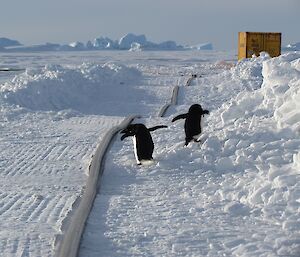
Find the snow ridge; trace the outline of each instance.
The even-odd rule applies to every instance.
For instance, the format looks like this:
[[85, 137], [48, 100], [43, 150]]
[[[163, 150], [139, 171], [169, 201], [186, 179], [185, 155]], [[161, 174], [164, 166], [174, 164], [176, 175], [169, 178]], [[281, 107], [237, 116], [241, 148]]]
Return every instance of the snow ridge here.
[[77, 67], [68, 68], [57, 65], [48, 65], [41, 69], [34, 70], [28, 69], [22, 74], [14, 78], [11, 82], [7, 82], [2, 85], [0, 89], [0, 97], [4, 102], [35, 111], [55, 111], [70, 110], [86, 114], [97, 114], [104, 113], [104, 108], [110, 108], [105, 106], [104, 100], [101, 96], [105, 94], [109, 101], [117, 101], [123, 97], [123, 93], [128, 90], [128, 86], [133, 86], [137, 84], [141, 78], [141, 74], [137, 69], [120, 66], [110, 63], [108, 63], [102, 66], [94, 64], [85, 63]]

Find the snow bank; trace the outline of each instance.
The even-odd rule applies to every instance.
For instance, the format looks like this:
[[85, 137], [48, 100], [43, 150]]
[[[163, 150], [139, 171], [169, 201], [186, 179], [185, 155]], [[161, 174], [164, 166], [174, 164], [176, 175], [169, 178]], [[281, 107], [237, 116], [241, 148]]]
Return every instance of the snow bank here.
[[[298, 137], [300, 133], [300, 53], [290, 53], [271, 59], [265, 56], [251, 59], [245, 63], [241, 63], [231, 70], [234, 77], [237, 70], [241, 77], [251, 75], [252, 79], [261, 72], [263, 80], [261, 85], [251, 90], [247, 88], [243, 91], [237, 92], [237, 96], [233, 98], [230, 102], [223, 105], [221, 109], [221, 115], [223, 126], [235, 126], [242, 123], [249, 122], [249, 129], [253, 129], [258, 126], [261, 120], [268, 119], [276, 124], [273, 126], [268, 136], [264, 138], [266, 144], [275, 138], [285, 140], [291, 140]], [[298, 167], [298, 157], [297, 152], [300, 148], [295, 148], [296, 152], [293, 158], [293, 167]], [[249, 71], [247, 64], [251, 63], [252, 70]], [[255, 138], [250, 141], [261, 141], [261, 138]], [[251, 143], [249, 141], [244, 144], [248, 147]], [[255, 145], [262, 147], [256, 142]]]
[[[48, 65], [41, 69], [28, 69], [22, 74], [17, 76], [9, 82], [4, 83], [0, 89], [0, 99], [9, 104], [13, 104], [19, 107], [25, 108], [36, 111], [59, 111], [69, 109], [88, 114], [99, 114], [103, 113], [104, 104], [108, 104], [106, 108], [114, 109], [121, 108], [115, 105], [108, 107], [113, 103], [124, 102], [124, 93], [132, 90], [132, 99], [130, 97], [126, 100], [133, 100], [138, 93], [139, 90], [135, 87], [142, 77], [140, 72], [137, 69], [115, 64], [109, 63], [102, 66], [88, 63], [75, 67], [65, 67], [58, 65]], [[112, 114], [112, 110], [105, 110]]]
[[[230, 121], [233, 121], [241, 117], [242, 115], [248, 117], [256, 114], [256, 107], [263, 103], [262, 109], [269, 112], [274, 116], [280, 128], [284, 128], [288, 127], [295, 131], [299, 131], [300, 125], [300, 97], [299, 88], [300, 82], [299, 78], [300, 70], [299, 58], [300, 54], [291, 54], [283, 55], [277, 58], [271, 58], [263, 52], [260, 57], [256, 58], [247, 59], [238, 63], [235, 67], [230, 70], [233, 79], [247, 81], [247, 84], [243, 83], [239, 83], [239, 87], [231, 87], [231, 95], [238, 95], [230, 99], [229, 103], [224, 104], [229, 106], [222, 114], [223, 124]], [[220, 89], [224, 90], [224, 86]], [[252, 81], [254, 83], [248, 83]]]
[[[300, 225], [299, 220], [300, 156], [300, 142], [299, 138], [300, 118], [300, 99], [299, 95], [300, 85], [300, 57], [299, 53], [289, 53], [276, 58], [270, 58], [264, 54], [257, 58], [249, 59], [239, 63], [229, 71], [236, 80], [239, 75], [241, 87], [230, 87], [232, 98], [222, 105], [220, 109], [212, 112], [207, 122], [213, 124], [209, 133], [204, 138], [204, 142], [201, 148], [203, 158], [200, 158], [205, 171], [210, 170], [217, 174], [223, 174], [222, 182], [209, 201], [220, 197], [221, 201], [229, 202], [223, 207], [226, 214], [244, 216], [252, 215], [278, 227], [274, 233], [267, 233], [263, 236], [265, 245], [259, 245], [258, 241], [253, 244], [244, 242], [235, 246], [233, 253], [240, 256], [248, 253], [252, 256], [259, 256], [266, 250], [262, 250], [268, 244], [275, 244], [273, 249], [278, 254], [292, 256], [298, 256], [300, 250], [298, 238]], [[244, 79], [255, 82], [248, 84], [244, 83]], [[219, 114], [222, 122], [218, 125], [217, 121]], [[260, 238], [259, 233], [256, 229], [255, 237]], [[252, 249], [247, 247], [251, 245], [256, 247]], [[223, 87], [227, 82], [222, 82]]]
[[262, 91], [264, 95], [264, 104], [267, 108], [274, 109], [274, 116], [278, 124], [279, 128], [289, 128], [299, 133], [300, 135], [300, 60], [300, 53], [295, 53], [293, 54], [283, 55], [277, 58], [272, 59], [264, 63], [263, 70], [264, 82], [262, 86]]
[[[251, 209], [251, 213], [260, 213], [268, 222], [277, 224], [279, 229], [275, 237], [267, 234], [266, 241], [275, 240], [277, 253], [292, 256], [299, 254], [299, 242], [295, 241], [298, 236], [297, 232], [300, 228], [299, 217], [299, 203], [300, 197], [299, 193], [300, 183], [299, 179], [300, 133], [300, 76], [299, 67], [300, 53], [289, 53], [273, 59], [265, 57], [254, 58], [246, 62], [252, 62], [253, 73], [252, 78], [259, 74], [260, 68], [263, 80], [261, 86], [253, 90], [245, 90], [240, 92], [232, 100], [230, 104], [223, 105], [221, 109], [222, 125], [222, 133], [217, 136], [211, 134], [205, 142], [202, 149], [208, 153], [214, 148], [214, 156], [219, 155], [215, 167], [209, 165], [209, 168], [218, 172], [226, 173], [225, 180], [221, 183], [224, 187], [218, 190], [222, 200], [230, 200], [229, 204], [224, 207], [224, 211], [228, 213], [244, 214], [245, 210]], [[244, 65], [247, 63], [242, 63], [230, 71], [234, 73], [240, 69], [241, 76], [252, 74]], [[249, 251], [242, 245], [236, 248], [235, 253], [239, 254]], [[286, 233], [289, 239], [282, 239]], [[212, 157], [208, 154], [207, 159], [211, 161]], [[241, 173], [243, 178], [237, 174]]]

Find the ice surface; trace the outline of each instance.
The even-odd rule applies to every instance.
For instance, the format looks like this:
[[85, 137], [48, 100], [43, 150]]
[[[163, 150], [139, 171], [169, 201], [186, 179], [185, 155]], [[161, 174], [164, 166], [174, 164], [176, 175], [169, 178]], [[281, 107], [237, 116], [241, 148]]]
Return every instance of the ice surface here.
[[[121, 121], [127, 115], [137, 113], [143, 117], [135, 122], [144, 122], [148, 127], [163, 124], [169, 125], [167, 129], [154, 131], [152, 135], [155, 146], [153, 164], [136, 167], [131, 140], [120, 141], [118, 136], [108, 154], [100, 191], [89, 219], [80, 249], [80, 256], [291, 256], [298, 257], [300, 252], [299, 229], [300, 212], [299, 93], [299, 53], [288, 53], [272, 59], [266, 54], [237, 63], [224, 53], [202, 53], [196, 52], [157, 52], [107, 53], [50, 55], [40, 54], [1, 56], [1, 63], [26, 66], [26, 72], [0, 80], [1, 135], [0, 174], [1, 178], [0, 209], [1, 222], [0, 251], [3, 256], [53, 256], [61, 233], [65, 230], [76, 200], [83, 192], [89, 165], [93, 153], [107, 130]], [[186, 112], [192, 103], [199, 103], [211, 113], [204, 118], [201, 142], [184, 147], [184, 121], [171, 123], [172, 118], [177, 114]], [[169, 109], [163, 119], [157, 117], [160, 107], [170, 100], [172, 90], [175, 85], [180, 85], [178, 104]], [[189, 87], [183, 87], [191, 74], [198, 74]]]

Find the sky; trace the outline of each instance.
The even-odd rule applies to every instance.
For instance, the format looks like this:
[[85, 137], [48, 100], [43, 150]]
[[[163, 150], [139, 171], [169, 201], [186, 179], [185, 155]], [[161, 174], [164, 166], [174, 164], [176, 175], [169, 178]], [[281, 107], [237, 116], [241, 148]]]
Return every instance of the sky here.
[[86, 42], [101, 36], [109, 37], [115, 41], [128, 33], [145, 34], [148, 40], [157, 43], [168, 40], [173, 40], [182, 45], [190, 45], [211, 42], [216, 50], [236, 50], [238, 31], [282, 32], [282, 45], [300, 42], [299, 18], [300, 14], [300, 0], [28, 0], [24, 1], [16, 0], [1, 0], [0, 17], [0, 37], [15, 39], [26, 45], [39, 44], [48, 42], [55, 43], [68, 43], [76, 41]]

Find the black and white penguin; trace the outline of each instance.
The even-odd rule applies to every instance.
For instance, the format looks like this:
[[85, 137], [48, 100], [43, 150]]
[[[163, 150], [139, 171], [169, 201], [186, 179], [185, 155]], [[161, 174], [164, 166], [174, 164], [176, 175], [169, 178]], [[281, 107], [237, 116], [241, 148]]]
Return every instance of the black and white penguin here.
[[120, 133], [125, 134], [121, 136], [121, 140], [124, 140], [126, 137], [133, 136], [134, 153], [135, 153], [136, 160], [138, 165], [142, 164], [142, 161], [151, 160], [153, 160], [152, 153], [153, 155], [154, 145], [150, 132], [161, 128], [166, 128], [168, 127], [164, 125], [156, 126], [151, 128], [147, 128], [144, 124], [139, 123], [137, 124], [131, 124], [121, 131]]
[[173, 122], [179, 119], [185, 119], [184, 130], [185, 128], [185, 137], [186, 135], [185, 142], [185, 146], [187, 146], [191, 140], [194, 140], [195, 142], [199, 142], [198, 139], [202, 131], [201, 124], [201, 119], [204, 114], [209, 114], [209, 110], [203, 110], [200, 104], [194, 104], [190, 106], [188, 113], [182, 114], [179, 115], [173, 118], [172, 121]]

